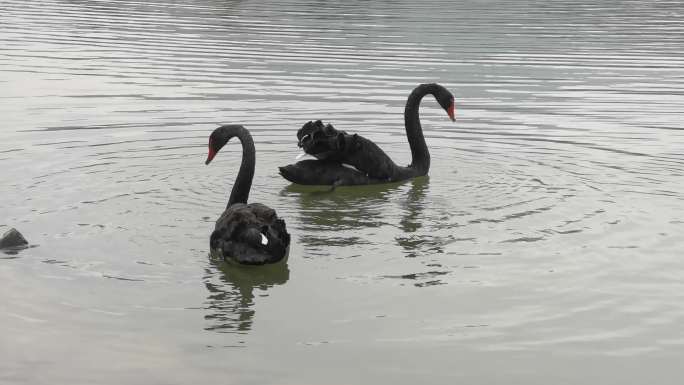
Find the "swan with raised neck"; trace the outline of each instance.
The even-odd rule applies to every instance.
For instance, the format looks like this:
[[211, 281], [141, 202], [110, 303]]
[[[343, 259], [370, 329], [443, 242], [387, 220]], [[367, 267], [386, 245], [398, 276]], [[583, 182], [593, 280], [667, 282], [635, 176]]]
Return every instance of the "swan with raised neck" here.
[[[450, 119], [454, 122], [454, 96], [444, 87], [435, 83], [418, 85], [408, 97], [404, 113], [405, 129], [412, 156], [411, 164], [405, 167], [397, 165], [383, 150], [372, 141], [357, 134], [352, 135], [335, 129], [329, 124], [325, 125], [320, 121], [306, 123], [297, 133], [299, 146], [319, 160], [307, 160], [279, 168], [281, 175], [293, 183], [312, 185], [355, 185], [394, 182], [428, 174], [430, 166], [430, 155], [424, 136], [419, 115], [419, 107], [424, 95], [432, 94], [439, 104], [447, 113]], [[343, 166], [350, 165], [353, 169]]]
[[289, 250], [290, 236], [286, 229], [285, 221], [280, 219], [275, 211], [266, 205], [258, 203], [247, 203], [255, 171], [255, 152], [254, 142], [249, 131], [240, 125], [224, 125], [214, 130], [209, 138], [208, 155], [205, 164], [209, 164], [220, 150], [234, 137], [238, 137], [242, 145], [242, 158], [239, 171], [230, 194], [227, 206], [225, 210], [216, 222], [215, 228], [210, 237], [210, 247], [213, 253], [217, 254], [224, 260], [241, 264], [257, 265], [280, 262], [286, 258]]

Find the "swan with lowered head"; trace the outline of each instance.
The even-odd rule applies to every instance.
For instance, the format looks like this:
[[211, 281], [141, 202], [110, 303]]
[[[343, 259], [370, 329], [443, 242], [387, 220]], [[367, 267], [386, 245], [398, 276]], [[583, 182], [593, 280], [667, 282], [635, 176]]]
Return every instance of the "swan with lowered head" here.
[[317, 158], [312, 160], [304, 160], [291, 165], [280, 167], [280, 174], [286, 179], [294, 183], [306, 185], [360, 185], [400, 181], [428, 174], [430, 164], [430, 155], [424, 138], [419, 116], [419, 106], [423, 97], [429, 94], [433, 95], [439, 104], [447, 113], [450, 119], [454, 122], [454, 97], [447, 89], [436, 83], [418, 85], [409, 96], [406, 105], [404, 115], [406, 132], [412, 156], [412, 163], [405, 167], [397, 165], [389, 156], [372, 141], [356, 134], [352, 135], [336, 130], [329, 124], [324, 126], [320, 120], [306, 123], [297, 133], [299, 145], [305, 152]]
[[242, 145], [242, 159], [239, 171], [231, 192], [226, 209], [216, 222], [215, 229], [210, 236], [210, 249], [225, 260], [239, 264], [256, 265], [279, 262], [287, 256], [290, 240], [290, 236], [286, 229], [285, 221], [277, 217], [276, 211], [265, 205], [258, 203], [247, 203], [255, 170], [255, 149], [253, 140], [248, 130], [240, 125], [224, 125], [214, 130], [210, 136], [208, 147], [209, 152], [205, 164], [209, 164], [220, 150], [232, 137], [237, 137]]

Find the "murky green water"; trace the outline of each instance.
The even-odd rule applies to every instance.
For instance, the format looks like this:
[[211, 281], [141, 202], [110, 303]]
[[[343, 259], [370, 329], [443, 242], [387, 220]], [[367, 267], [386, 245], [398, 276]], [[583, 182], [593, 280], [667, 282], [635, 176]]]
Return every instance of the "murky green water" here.
[[[0, 5], [0, 168], [0, 231], [17, 226], [35, 247], [0, 257], [0, 384], [183, 384], [207, 381], [235, 384], [539, 384], [588, 383], [614, 384], [677, 383], [684, 346], [684, 201], [684, 6], [679, 2], [617, 1], [326, 2], [322, 1], [35, 1], [4, 0]], [[420, 115], [433, 159], [429, 177], [392, 185], [326, 190], [291, 186], [277, 174], [277, 166], [292, 163], [297, 153], [295, 132], [306, 120], [322, 119], [375, 140], [401, 165], [411, 159], [403, 130], [403, 104], [414, 85], [435, 81], [447, 86], [457, 98], [457, 122], [452, 124], [434, 100], [425, 98]], [[240, 160], [240, 146], [228, 145], [208, 168], [204, 163], [208, 133], [221, 123], [242, 123], [254, 133], [258, 167], [250, 200], [272, 205], [287, 222], [293, 241], [287, 265], [239, 270], [213, 263], [208, 256], [208, 237], [223, 208]]]

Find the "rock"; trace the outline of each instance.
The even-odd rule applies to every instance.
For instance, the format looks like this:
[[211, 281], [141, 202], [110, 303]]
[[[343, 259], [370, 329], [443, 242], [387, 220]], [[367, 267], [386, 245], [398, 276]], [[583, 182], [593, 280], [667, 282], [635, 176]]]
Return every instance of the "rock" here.
[[28, 244], [27, 240], [26, 240], [21, 233], [14, 228], [11, 228], [10, 230], [4, 233], [0, 240], [0, 248], [7, 248], [24, 246]]

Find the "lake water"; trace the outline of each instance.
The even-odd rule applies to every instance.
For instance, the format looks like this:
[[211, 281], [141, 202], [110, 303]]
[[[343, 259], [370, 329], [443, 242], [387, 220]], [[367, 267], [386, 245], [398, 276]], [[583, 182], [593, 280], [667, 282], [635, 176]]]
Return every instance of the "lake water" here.
[[[0, 6], [0, 168], [0, 232], [16, 226], [33, 246], [16, 254], [0, 254], [0, 384], [184, 384], [212, 381], [233, 384], [679, 384], [684, 344], [684, 6], [678, 1], [265, 1], [193, 0], [185, 1], [3, 0]], [[277, 166], [293, 163], [298, 152], [295, 132], [306, 120], [321, 119], [374, 140], [401, 165], [411, 159], [403, 128], [403, 106], [411, 89], [423, 82], [440, 82], [456, 97], [456, 123], [452, 123], [431, 96], [424, 99], [420, 114], [433, 161], [429, 176], [399, 184], [327, 190], [292, 186], [277, 174]], [[239, 144], [229, 144], [210, 166], [205, 166], [207, 136], [218, 124], [243, 123], [255, 136], [258, 164], [250, 201], [267, 203], [286, 219], [293, 240], [287, 264], [251, 269], [222, 266], [208, 257], [208, 237], [225, 205], [241, 156]]]

